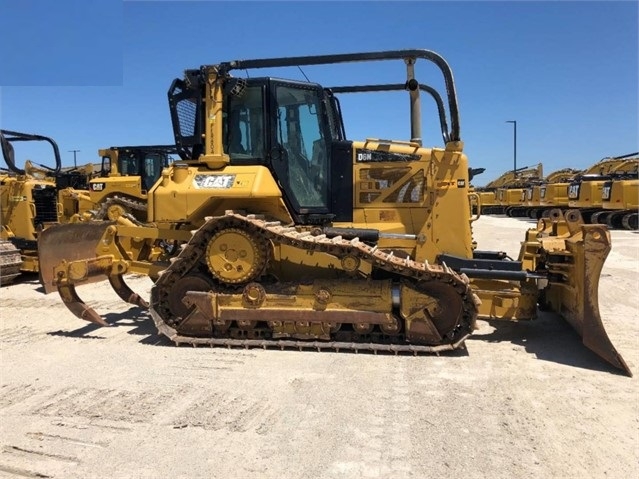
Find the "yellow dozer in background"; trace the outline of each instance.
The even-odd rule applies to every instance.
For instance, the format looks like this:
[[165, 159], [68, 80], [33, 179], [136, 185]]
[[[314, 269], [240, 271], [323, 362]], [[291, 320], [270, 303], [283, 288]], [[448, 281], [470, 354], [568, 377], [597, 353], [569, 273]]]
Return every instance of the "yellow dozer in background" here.
[[[470, 206], [478, 197], [469, 188], [469, 167], [461, 139], [457, 98], [452, 72], [443, 57], [427, 49], [233, 61], [188, 70], [170, 86], [169, 102], [176, 144], [183, 159], [168, 167], [148, 193], [148, 217], [141, 227], [117, 220], [50, 227], [38, 238], [45, 291], [56, 291], [75, 316], [103, 325], [109, 324], [77, 295], [77, 286], [107, 278], [123, 300], [144, 307], [147, 302], [128, 288], [123, 279], [125, 273], [144, 273], [155, 279], [149, 303], [151, 315], [159, 332], [178, 344], [410, 352], [436, 352], [461, 348], [475, 327], [476, 319], [530, 320], [536, 317], [538, 304], [563, 316], [583, 338], [584, 344], [616, 367], [631, 373], [604, 331], [597, 304], [599, 275], [610, 248], [610, 237], [605, 225], [584, 225], [577, 211], [555, 211], [526, 233], [519, 258], [515, 261], [502, 252], [477, 250], [473, 247]], [[410, 138], [405, 141], [369, 138], [361, 141], [348, 140], [337, 95], [344, 93], [405, 90], [410, 98]], [[406, 78], [402, 83], [325, 87], [316, 83], [267, 77], [235, 78], [230, 73], [237, 70], [393, 60], [406, 64]], [[420, 92], [431, 94], [438, 106], [444, 147], [432, 148], [421, 145]], [[415, 77], [415, 63], [421, 60], [435, 64], [444, 77], [448, 118], [440, 95]]]
[[[177, 153], [175, 145], [123, 146], [99, 150], [102, 160], [99, 171], [91, 164], [75, 167], [62, 168], [58, 145], [52, 138], [7, 130], [0, 130], [3, 155], [7, 167], [4, 173], [0, 173], [0, 203], [2, 213], [0, 255], [2, 284], [8, 283], [21, 272], [38, 272], [37, 238], [42, 230], [55, 224], [100, 219], [115, 219], [121, 216], [139, 224], [139, 220], [146, 220], [146, 202], [147, 192], [159, 178], [162, 170], [170, 164]], [[28, 159], [23, 168], [16, 167], [13, 143], [27, 141], [44, 141], [52, 146], [55, 168], [41, 164], [37, 166]], [[18, 267], [16, 250], [22, 255]]]
[[139, 145], [135, 146], [118, 146], [97, 150], [102, 162], [97, 175], [89, 181], [84, 192], [73, 188], [62, 192], [60, 201], [64, 217], [78, 217], [73, 220], [100, 220], [104, 219], [115, 220], [120, 217], [125, 217], [137, 224], [147, 220], [147, 193], [158, 180], [163, 169], [169, 166], [178, 154], [175, 145]]
[[[38, 236], [43, 229], [59, 222], [63, 219], [58, 206], [58, 191], [67, 188], [86, 187], [91, 176], [86, 170], [76, 168], [63, 170], [58, 146], [53, 139], [45, 136], [0, 129], [0, 140], [4, 161], [7, 167], [0, 172], [0, 238], [3, 242], [0, 249], [4, 258], [11, 257], [13, 260], [0, 260], [2, 283], [7, 284], [20, 272], [38, 272], [37, 243]], [[31, 142], [48, 142], [52, 147], [54, 167], [43, 165], [35, 166], [32, 161], [26, 160], [23, 168], [16, 167], [14, 143]], [[16, 267], [16, 249], [21, 254], [19, 265]]]

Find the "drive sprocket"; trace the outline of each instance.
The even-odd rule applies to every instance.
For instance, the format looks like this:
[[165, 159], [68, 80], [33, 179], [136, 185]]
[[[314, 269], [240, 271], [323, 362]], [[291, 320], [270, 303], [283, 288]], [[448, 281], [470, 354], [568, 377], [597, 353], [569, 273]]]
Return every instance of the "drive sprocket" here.
[[267, 240], [252, 234], [241, 228], [226, 228], [215, 233], [208, 243], [205, 256], [209, 270], [216, 279], [225, 284], [240, 284], [249, 282], [257, 278], [263, 271], [267, 263], [269, 255], [269, 246]]

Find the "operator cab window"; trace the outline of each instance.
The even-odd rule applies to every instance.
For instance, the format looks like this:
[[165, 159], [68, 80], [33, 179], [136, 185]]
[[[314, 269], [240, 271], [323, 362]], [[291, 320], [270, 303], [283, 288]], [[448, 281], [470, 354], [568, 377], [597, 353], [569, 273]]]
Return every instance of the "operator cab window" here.
[[263, 122], [264, 114], [262, 86], [248, 86], [241, 96], [228, 95], [225, 107], [223, 126], [223, 149], [230, 157], [232, 164], [245, 163], [254, 164], [258, 162], [252, 160], [265, 158], [264, 135], [264, 127]]
[[102, 162], [100, 176], [105, 177], [109, 176], [111, 172], [111, 158], [108, 156], [103, 156], [102, 158]]
[[119, 169], [120, 173], [124, 176], [135, 176], [139, 175], [138, 166], [138, 160], [134, 153], [121, 153], [119, 159]]
[[272, 162], [279, 179], [288, 186], [286, 190], [300, 209], [323, 209], [328, 207], [328, 149], [325, 137], [323, 105], [323, 94], [321, 90], [295, 85], [275, 84], [276, 109], [274, 150], [278, 150]]
[[149, 191], [151, 188], [159, 178], [163, 167], [165, 163], [164, 156], [163, 154], [151, 153], [146, 155], [144, 162], [144, 173], [142, 176], [142, 186], [144, 190]]

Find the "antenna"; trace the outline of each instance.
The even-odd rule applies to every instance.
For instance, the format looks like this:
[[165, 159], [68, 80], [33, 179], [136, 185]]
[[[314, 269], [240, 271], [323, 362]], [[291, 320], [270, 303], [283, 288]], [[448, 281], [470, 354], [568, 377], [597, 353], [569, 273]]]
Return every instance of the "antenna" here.
[[309, 82], [310, 84], [310, 80], [309, 79], [299, 65], [297, 66], [300, 71], [306, 79], [308, 83]]

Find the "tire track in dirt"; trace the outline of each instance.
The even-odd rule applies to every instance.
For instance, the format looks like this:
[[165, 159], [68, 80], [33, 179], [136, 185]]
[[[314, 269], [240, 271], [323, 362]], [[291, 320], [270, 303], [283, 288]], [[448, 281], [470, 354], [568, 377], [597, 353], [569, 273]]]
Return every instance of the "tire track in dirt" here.
[[370, 397], [357, 405], [357, 418], [351, 421], [348, 434], [350, 438], [342, 450], [338, 450], [328, 469], [331, 477], [355, 477], [404, 479], [411, 476], [410, 454], [412, 447], [410, 435], [411, 401], [410, 391], [406, 376], [407, 372], [406, 362], [396, 357], [397, 363], [391, 376], [377, 378], [382, 384], [370, 393]]
[[5, 384], [0, 387], [0, 409], [4, 409], [17, 404], [22, 405], [30, 399], [40, 395], [49, 388], [45, 387], [36, 387], [30, 384], [21, 384], [11, 385]]
[[37, 331], [27, 326], [19, 326], [15, 327], [8, 327], [0, 330], [0, 342], [3, 348], [18, 346], [22, 346], [39, 342], [49, 339], [43, 332]]
[[46, 441], [63, 442], [65, 443], [83, 446], [103, 448], [108, 446], [110, 442], [104, 441], [88, 441], [76, 438], [66, 436], [62, 436], [57, 434], [51, 434], [39, 432], [28, 432], [24, 435], [38, 441]]
[[38, 451], [16, 446], [9, 445], [7, 446], [3, 446], [2, 453], [15, 454], [21, 456], [36, 458], [45, 458], [75, 464], [80, 464], [81, 460], [75, 457], [62, 455], [53, 453], [49, 453], [44, 451]]
[[217, 371], [233, 371], [243, 367], [247, 361], [257, 357], [256, 353], [244, 350], [221, 349], [215, 348], [186, 348], [172, 347], [171, 353], [178, 356], [167, 366], [166, 371], [167, 377], [176, 378], [181, 382], [187, 377], [192, 380], [210, 380], [213, 374]]
[[[254, 399], [246, 396], [221, 392], [214, 392], [189, 397], [192, 390], [188, 385], [168, 390], [156, 391], [148, 389], [141, 391], [126, 391], [115, 389], [85, 388], [70, 387], [51, 392], [43, 396], [41, 390], [35, 393], [41, 397], [28, 408], [28, 413], [35, 416], [44, 417], [81, 418], [127, 424], [140, 424], [144, 423], [169, 424], [174, 428], [199, 427], [208, 430], [226, 429], [230, 432], [245, 432], [251, 430], [266, 434], [272, 425], [277, 411], [261, 399]], [[30, 394], [27, 388], [24, 393], [17, 394], [20, 388], [16, 387], [10, 390], [15, 393], [6, 404], [18, 402]], [[56, 437], [47, 433], [44, 437]], [[178, 404], [175, 398], [181, 398]]]
[[0, 464], [0, 472], [4, 472], [14, 476], [32, 478], [43, 478], [45, 479], [53, 477], [51, 476], [37, 472], [17, 467], [10, 466], [5, 464]]
[[56, 309], [66, 309], [60, 297], [56, 295], [40, 295], [37, 301], [25, 301], [22, 299], [9, 298], [7, 293], [10, 293], [10, 291], [3, 292], [2, 297], [1, 306], [3, 310], [15, 312], [20, 310], [45, 309], [55, 308]]
[[[69, 468], [79, 466], [83, 461], [74, 455], [57, 453], [44, 448], [40, 445], [33, 447], [21, 445], [5, 444], [0, 450], [0, 472], [4, 472], [12, 476], [35, 478], [64, 477], [63, 471], [68, 471]], [[4, 477], [4, 473], [0, 475]]]
[[[410, 439], [411, 435], [411, 426], [410, 422], [414, 417], [412, 410], [413, 406], [410, 386], [411, 382], [407, 375], [407, 361], [401, 358], [396, 366], [395, 373], [391, 375], [391, 400], [384, 403], [391, 404], [392, 414], [387, 411], [381, 416], [384, 421], [382, 436], [382, 443], [384, 448], [380, 465], [380, 477], [391, 477], [398, 479], [412, 476], [412, 469], [410, 459], [410, 453], [413, 447]], [[391, 469], [386, 472], [386, 468]]]
[[97, 423], [93, 421], [89, 421], [85, 423], [79, 423], [81, 424], [60, 421], [50, 423], [54, 426], [71, 429], [83, 430], [87, 430], [93, 428], [112, 430], [118, 432], [122, 432], [131, 431], [132, 428], [123, 426], [119, 426], [107, 424], [103, 424]]
[[150, 390], [138, 391], [130, 391], [115, 389], [83, 388], [69, 387], [60, 390], [43, 399], [31, 409], [30, 413], [38, 416], [79, 417], [129, 423], [147, 423], [152, 421], [154, 417], [162, 412], [163, 405], [184, 394], [186, 388], [180, 388], [168, 391], [154, 391]]
[[196, 427], [215, 431], [224, 429], [230, 432], [246, 432], [250, 430], [266, 434], [272, 425], [276, 410], [262, 399], [255, 399], [240, 395], [229, 394], [218, 392], [214, 392], [197, 398], [190, 402], [184, 404], [182, 410], [178, 412], [171, 421], [171, 425], [175, 428]]

